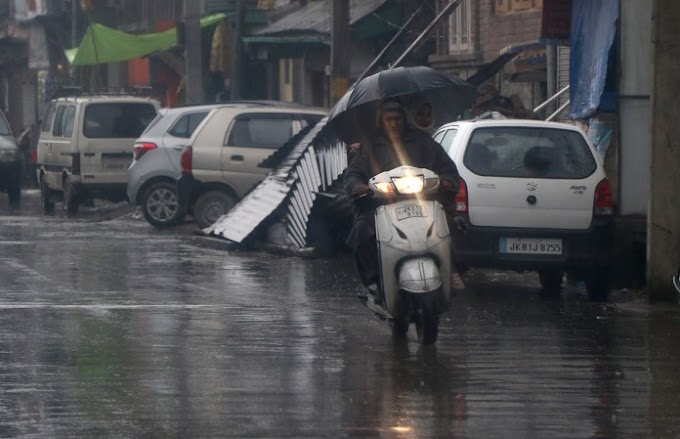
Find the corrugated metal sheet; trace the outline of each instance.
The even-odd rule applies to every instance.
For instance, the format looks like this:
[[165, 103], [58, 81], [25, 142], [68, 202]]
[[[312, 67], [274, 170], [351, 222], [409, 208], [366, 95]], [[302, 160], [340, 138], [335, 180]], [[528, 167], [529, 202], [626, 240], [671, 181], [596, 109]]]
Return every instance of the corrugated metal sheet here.
[[217, 235], [236, 243], [242, 243], [266, 220], [279, 211], [285, 220], [288, 237], [298, 247], [302, 248], [306, 246], [307, 238], [307, 222], [318, 193], [326, 189], [338, 178], [347, 166], [347, 157], [344, 143], [337, 141], [330, 141], [324, 136], [327, 118], [324, 118], [312, 129], [300, 139], [276, 168], [270, 172], [266, 178], [225, 215], [209, 228], [204, 229], [204, 233]]
[[[265, 35], [295, 31], [306, 31], [326, 34], [330, 34], [331, 28], [330, 15], [331, 17], [331, 4], [329, 0], [318, 0], [310, 3], [299, 10], [289, 14], [265, 28], [257, 32], [256, 35]], [[384, 4], [388, 0], [350, 0], [350, 24], [353, 24], [371, 13]]]

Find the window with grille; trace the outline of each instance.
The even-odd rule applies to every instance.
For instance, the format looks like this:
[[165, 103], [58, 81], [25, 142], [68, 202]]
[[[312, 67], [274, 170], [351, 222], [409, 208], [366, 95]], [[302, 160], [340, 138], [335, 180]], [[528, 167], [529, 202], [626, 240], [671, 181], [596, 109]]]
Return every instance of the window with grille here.
[[449, 53], [452, 54], [472, 51], [472, 21], [471, 0], [463, 0], [460, 4], [449, 17]]

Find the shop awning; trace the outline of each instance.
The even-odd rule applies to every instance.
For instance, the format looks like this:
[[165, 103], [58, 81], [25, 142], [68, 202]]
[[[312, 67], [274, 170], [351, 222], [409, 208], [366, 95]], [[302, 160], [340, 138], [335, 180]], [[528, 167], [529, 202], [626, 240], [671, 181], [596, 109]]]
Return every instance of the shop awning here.
[[[176, 28], [157, 33], [137, 35], [123, 32], [95, 23], [89, 26], [83, 38], [79, 47], [65, 51], [67, 58], [72, 65], [90, 65], [124, 61], [167, 49], [177, 44], [177, 32]], [[200, 20], [201, 27], [207, 27], [218, 23], [226, 17], [223, 12], [205, 17]]]
[[256, 36], [244, 37], [243, 41], [247, 43], [276, 44], [320, 44], [331, 45], [330, 38], [326, 35], [288, 35], [266, 36]]
[[[323, 44], [330, 45], [331, 24], [330, 19], [330, 9], [331, 5], [329, 0], [324, 0], [309, 3], [304, 7], [289, 14], [251, 35], [244, 37], [243, 41], [248, 44]], [[401, 19], [399, 10], [391, 5], [387, 0], [350, 0], [350, 14], [351, 38], [355, 40], [365, 40], [390, 31], [396, 31], [399, 27], [393, 23], [400, 23]]]

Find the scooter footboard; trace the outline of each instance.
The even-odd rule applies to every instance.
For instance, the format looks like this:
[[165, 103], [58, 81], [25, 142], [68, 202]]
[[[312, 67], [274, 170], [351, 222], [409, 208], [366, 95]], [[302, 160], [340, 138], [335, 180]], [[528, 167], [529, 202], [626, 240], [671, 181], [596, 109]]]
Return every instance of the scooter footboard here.
[[418, 257], [406, 261], [401, 265], [398, 275], [400, 289], [412, 293], [425, 293], [439, 289], [442, 285], [442, 277], [438, 267], [434, 260], [430, 257]]

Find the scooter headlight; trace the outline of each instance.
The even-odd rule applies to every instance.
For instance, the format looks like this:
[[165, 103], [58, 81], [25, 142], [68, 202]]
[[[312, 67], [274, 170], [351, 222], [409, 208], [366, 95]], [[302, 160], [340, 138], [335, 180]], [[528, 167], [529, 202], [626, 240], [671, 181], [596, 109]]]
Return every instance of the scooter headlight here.
[[413, 194], [418, 193], [423, 191], [424, 185], [424, 179], [422, 175], [418, 176], [408, 176], [396, 178], [393, 179], [393, 182], [396, 189], [400, 194]]

